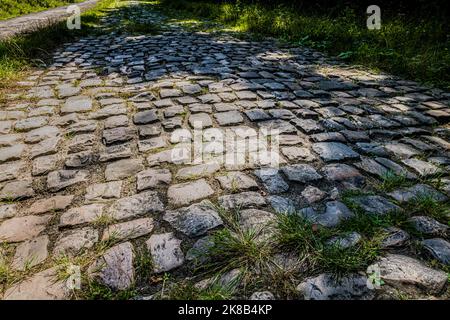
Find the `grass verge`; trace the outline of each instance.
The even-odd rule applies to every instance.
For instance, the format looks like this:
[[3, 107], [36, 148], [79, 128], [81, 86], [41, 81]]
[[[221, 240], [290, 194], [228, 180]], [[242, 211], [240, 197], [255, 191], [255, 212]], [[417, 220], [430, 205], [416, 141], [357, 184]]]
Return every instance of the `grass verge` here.
[[292, 5], [269, 6], [238, 1], [224, 2], [177, 0], [165, 0], [160, 7], [167, 15], [186, 21], [194, 21], [200, 19], [208, 19], [225, 25], [238, 32], [251, 32], [258, 36], [273, 36], [301, 46], [307, 46], [329, 53], [354, 64], [360, 64], [375, 70], [381, 70], [446, 89], [450, 89], [450, 38], [448, 34], [448, 21], [431, 17], [423, 18], [416, 15], [401, 15], [395, 12], [383, 11], [382, 25], [380, 30], [368, 30], [366, 26], [367, 15], [363, 12], [347, 7], [336, 10], [325, 10], [301, 11]]
[[267, 262], [272, 252], [272, 248], [269, 240], [263, 239], [264, 228], [257, 230], [243, 228], [239, 223], [239, 210], [233, 211], [229, 211], [218, 208], [219, 213], [227, 228], [215, 231], [211, 236], [211, 245], [207, 251], [208, 262], [201, 267], [213, 273], [224, 273], [231, 270], [241, 268], [247, 270], [251, 270], [263, 267]]

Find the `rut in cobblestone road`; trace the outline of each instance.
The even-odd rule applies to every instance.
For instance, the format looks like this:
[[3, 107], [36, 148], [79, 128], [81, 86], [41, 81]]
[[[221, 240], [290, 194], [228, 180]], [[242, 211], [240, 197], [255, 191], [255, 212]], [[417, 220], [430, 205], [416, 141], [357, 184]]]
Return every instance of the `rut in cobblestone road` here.
[[[442, 270], [450, 261], [448, 213], [431, 216], [410, 206], [427, 198], [432, 205], [447, 208], [450, 193], [449, 166], [449, 143], [450, 94], [387, 75], [373, 74], [347, 65], [307, 48], [284, 45], [270, 39], [263, 41], [242, 40], [225, 33], [193, 32], [169, 22], [156, 11], [143, 10], [138, 4], [130, 3], [131, 18], [162, 25], [157, 35], [120, 35], [112, 33], [86, 37], [65, 45], [54, 53], [53, 63], [47, 68], [35, 72], [19, 82], [20, 92], [7, 95], [8, 100], [0, 109], [0, 240], [0, 262], [8, 271], [0, 279], [4, 299], [59, 299], [78, 298], [88, 285], [106, 286], [113, 291], [132, 291], [137, 298], [162, 298], [161, 289], [168, 291], [166, 272], [174, 283], [189, 278], [200, 290], [213, 282], [211, 272], [196, 272], [199, 263], [209, 264], [208, 248], [214, 245], [214, 233], [224, 229], [256, 230], [255, 243], [267, 242], [274, 267], [257, 271], [243, 268], [223, 269], [218, 281], [221, 285], [236, 284], [235, 297], [257, 299], [287, 298], [273, 283], [262, 280], [275, 266], [287, 274], [298, 298], [315, 299], [369, 299], [391, 296], [397, 292], [445, 297], [447, 274]], [[383, 217], [395, 211], [408, 214], [404, 228], [387, 225], [372, 270], [379, 268], [384, 285], [374, 291], [368, 286], [366, 268], [345, 275], [337, 283], [329, 272], [319, 269], [305, 271], [304, 258], [270, 240], [277, 232], [275, 222], [279, 216], [287, 214], [303, 216], [314, 227], [332, 229], [362, 213], [370, 217]], [[194, 125], [199, 122], [206, 128], [219, 129], [234, 139], [244, 132], [258, 134], [265, 130], [278, 130], [280, 167], [271, 167], [271, 154], [256, 153], [258, 147], [252, 145], [243, 163], [229, 163], [224, 158], [227, 144], [210, 146], [215, 131], [202, 131], [203, 161], [194, 163]], [[328, 244], [352, 249], [368, 241], [362, 229], [328, 239]], [[73, 275], [68, 269], [72, 264], [81, 267], [82, 290], [67, 286]], [[391, 176], [400, 177], [403, 183], [390, 190], [376, 187]], [[121, 8], [105, 18], [104, 25], [120, 24]], [[228, 213], [237, 211], [236, 225], [230, 224]]]

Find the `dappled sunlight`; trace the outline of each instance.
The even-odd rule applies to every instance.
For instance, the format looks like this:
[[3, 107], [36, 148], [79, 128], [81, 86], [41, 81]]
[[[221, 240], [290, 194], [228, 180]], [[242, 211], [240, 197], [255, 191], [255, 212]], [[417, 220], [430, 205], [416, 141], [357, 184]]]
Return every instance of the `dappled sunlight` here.
[[[6, 299], [260, 299], [396, 299], [390, 288], [382, 285], [385, 279], [400, 293], [414, 291], [414, 297], [445, 299], [448, 279], [448, 217], [450, 190], [449, 93], [383, 72], [378, 72], [320, 51], [332, 41], [291, 34], [306, 25], [309, 31], [331, 32], [336, 21], [296, 14], [281, 6], [271, 10], [258, 5], [188, 1], [105, 1], [82, 16], [83, 28], [71, 34], [60, 25], [40, 30], [41, 36], [60, 37], [48, 49], [48, 57], [0, 95], [0, 295]], [[25, 61], [39, 49], [40, 38], [34, 33], [12, 42]], [[322, 25], [307, 25], [318, 20]], [[351, 19], [351, 12], [341, 19]]]

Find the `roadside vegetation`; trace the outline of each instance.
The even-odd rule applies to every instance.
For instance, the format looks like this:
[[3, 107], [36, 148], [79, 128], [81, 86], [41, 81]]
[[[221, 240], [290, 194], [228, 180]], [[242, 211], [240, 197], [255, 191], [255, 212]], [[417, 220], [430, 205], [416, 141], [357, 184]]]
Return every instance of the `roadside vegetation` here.
[[338, 1], [294, 1], [272, 0], [247, 1], [243, 0], [217, 1], [161, 0], [160, 9], [169, 16], [186, 21], [197, 21], [205, 19], [225, 25], [232, 30], [239, 33], [250, 32], [257, 36], [273, 36], [293, 44], [310, 47], [334, 55], [347, 62], [362, 65], [371, 69], [389, 72], [406, 78], [446, 89], [450, 89], [450, 36], [448, 18], [448, 4], [439, 0], [427, 1], [400, 1], [393, 3], [386, 1], [377, 2], [381, 9], [381, 30], [368, 30], [366, 26], [366, 7], [373, 3]]

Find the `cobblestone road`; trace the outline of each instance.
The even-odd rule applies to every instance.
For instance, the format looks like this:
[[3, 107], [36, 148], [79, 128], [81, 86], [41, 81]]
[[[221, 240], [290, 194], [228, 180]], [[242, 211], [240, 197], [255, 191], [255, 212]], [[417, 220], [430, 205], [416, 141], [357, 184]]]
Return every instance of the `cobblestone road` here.
[[[351, 199], [368, 214], [380, 216], [392, 211], [407, 209], [405, 205], [424, 194], [445, 205], [450, 194], [449, 165], [449, 93], [383, 74], [374, 74], [351, 67], [306, 48], [285, 46], [271, 40], [261, 41], [239, 40], [231, 35], [187, 31], [165, 21], [155, 12], [139, 11], [139, 20], [161, 22], [166, 26], [159, 34], [133, 36], [110, 34], [87, 37], [66, 45], [54, 53], [54, 62], [48, 68], [34, 72], [17, 84], [22, 90], [7, 95], [7, 101], [0, 109], [0, 208], [0, 237], [3, 263], [18, 277], [13, 281], [3, 280], [3, 299], [66, 299], [78, 296], [60, 275], [62, 263], [91, 254], [104, 244], [107, 248], [81, 268], [81, 273], [115, 290], [123, 290], [134, 287], [139, 276], [136, 261], [139, 253], [146, 252], [151, 256], [154, 276], [167, 272], [178, 278], [191, 276], [190, 267], [195, 254], [191, 247], [204, 248], [208, 233], [225, 224], [216, 205], [228, 210], [240, 209], [239, 223], [243, 229], [259, 228], [273, 221], [279, 212], [295, 212], [320, 225], [332, 228], [356, 214], [341, 199], [350, 190], [364, 190]], [[450, 261], [447, 221], [419, 213], [409, 218], [410, 225], [423, 236], [394, 227], [386, 229], [382, 258], [377, 264], [384, 282], [396, 290], [408, 285], [438, 296], [445, 290], [447, 274], [429, 263], [434, 259], [445, 265]], [[252, 143], [243, 163], [230, 163], [222, 156], [229, 140], [222, 146], [210, 143], [217, 130], [203, 131], [203, 136], [196, 140], [194, 126], [200, 122], [204, 128], [218, 129], [235, 139], [250, 131], [250, 139], [264, 130], [278, 130], [280, 166], [271, 168], [268, 154], [255, 153], [259, 146]], [[298, 282], [299, 297], [323, 299], [337, 297], [372, 299], [375, 292], [366, 288], [365, 269], [361, 274], [348, 275], [341, 284], [334, 284], [327, 273]], [[408, 184], [386, 193], [375, 187], [390, 172], [404, 177]], [[350, 247], [361, 241], [361, 235], [355, 231], [344, 238], [331, 240]], [[204, 147], [202, 163], [192, 163], [195, 141]], [[141, 292], [144, 296], [157, 292], [162, 284], [144, 285]], [[271, 298], [270, 288], [262, 287], [251, 298]], [[121, 15], [113, 14], [104, 23], [116, 23]], [[236, 276], [234, 269], [225, 279]], [[439, 185], [431, 178], [440, 177]]]

